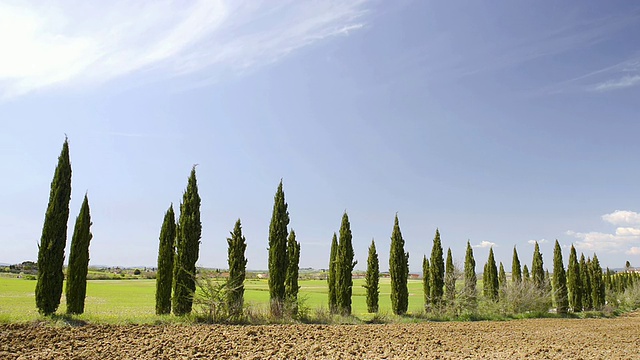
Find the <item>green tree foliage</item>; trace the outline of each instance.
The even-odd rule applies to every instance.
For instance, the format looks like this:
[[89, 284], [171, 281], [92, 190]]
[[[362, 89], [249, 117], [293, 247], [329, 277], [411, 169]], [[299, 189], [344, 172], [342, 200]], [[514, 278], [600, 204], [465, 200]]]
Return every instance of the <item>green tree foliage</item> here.
[[582, 289], [582, 302], [584, 310], [590, 310], [593, 308], [592, 295], [591, 279], [589, 266], [590, 260], [587, 262], [585, 259], [584, 254], [581, 254], [580, 263], [580, 273], [583, 286]]
[[477, 282], [477, 277], [475, 267], [476, 265], [474, 257], [472, 248], [468, 240], [466, 251], [464, 269], [464, 294], [468, 301], [475, 305], [477, 297], [477, 292], [476, 288]]
[[533, 280], [534, 285], [539, 289], [544, 290], [545, 286], [545, 277], [543, 265], [543, 260], [542, 255], [540, 252], [539, 246], [537, 242], [535, 242], [531, 272], [531, 276]]
[[396, 314], [405, 314], [408, 307], [408, 291], [407, 284], [409, 269], [408, 260], [410, 255], [404, 251], [404, 242], [399, 225], [397, 214], [396, 213], [391, 239], [389, 263], [389, 270], [391, 281], [391, 295], [392, 311]]
[[500, 262], [499, 265], [498, 277], [498, 281], [500, 293], [500, 298], [502, 298], [505, 290], [507, 286], [507, 282], [506, 273], [502, 262]]
[[49, 315], [55, 313], [60, 303], [63, 287], [64, 276], [63, 271], [64, 256], [67, 234], [67, 226], [69, 215], [69, 205], [71, 193], [71, 180], [72, 172], [69, 157], [68, 140], [65, 138], [51, 185], [50, 195], [43, 226], [38, 255], [38, 274], [35, 292], [36, 305], [40, 314]]
[[158, 264], [158, 268], [156, 278], [156, 315], [170, 314], [171, 310], [171, 297], [174, 266], [175, 243], [176, 233], [176, 223], [174, 210], [171, 204], [164, 217], [159, 239]]
[[489, 256], [484, 268], [483, 279], [483, 295], [488, 299], [493, 301], [497, 301], [499, 292], [498, 272], [492, 248], [490, 248]]
[[368, 251], [367, 268], [365, 279], [365, 283], [367, 308], [369, 313], [377, 313], [379, 309], [379, 260], [374, 241], [373, 238]]
[[346, 211], [343, 215], [339, 235], [337, 258], [336, 277], [336, 296], [338, 312], [343, 315], [351, 315], [351, 302], [353, 281], [352, 280], [352, 270], [358, 262], [354, 260], [354, 252], [352, 242], [352, 234], [350, 228], [350, 224]]
[[429, 279], [430, 283], [430, 298], [433, 305], [438, 305], [442, 302], [445, 271], [445, 266], [439, 230], [436, 229], [431, 255], [430, 268], [430, 275]]
[[424, 303], [424, 307], [426, 311], [431, 303], [430, 298], [431, 291], [430, 290], [430, 266], [429, 261], [424, 254], [423, 259], [422, 267], [423, 271], [423, 285]]
[[227, 238], [228, 250], [228, 258], [229, 276], [227, 280], [226, 302], [228, 311], [230, 316], [236, 318], [242, 315], [244, 303], [244, 283], [246, 275], [246, 268], [247, 260], [245, 256], [246, 246], [247, 248], [246, 240], [242, 233], [241, 219], [237, 219], [232, 232], [230, 233], [231, 237]]
[[177, 232], [177, 244], [176, 248], [177, 252], [174, 261], [173, 297], [172, 304], [174, 314], [180, 316], [191, 313], [195, 289], [196, 263], [199, 256], [199, 248], [201, 236], [202, 226], [200, 218], [200, 209], [201, 201], [198, 191], [196, 176], [195, 165], [191, 171], [186, 190], [185, 190], [180, 208], [181, 210]]
[[522, 280], [521, 264], [518, 255], [516, 247], [514, 246], [513, 252], [512, 263], [512, 270], [511, 279], [513, 283], [520, 283]]
[[333, 314], [337, 313], [337, 291], [336, 287], [337, 283], [336, 275], [337, 267], [337, 259], [338, 243], [336, 233], [334, 232], [331, 245], [329, 266], [328, 275], [328, 292], [329, 308], [331, 313]]
[[554, 248], [553, 271], [553, 291], [556, 308], [557, 313], [563, 315], [567, 313], [568, 309], [568, 295], [566, 277], [563, 261], [561, 248], [558, 241], [556, 239]]
[[593, 306], [596, 310], [602, 308], [605, 304], [605, 288], [603, 280], [603, 272], [596, 254], [595, 253], [591, 261], [590, 272], [591, 278], [592, 296]]
[[289, 221], [288, 205], [285, 201], [285, 197], [283, 189], [282, 179], [278, 186], [274, 199], [274, 203], [271, 221], [269, 231], [269, 258], [268, 262], [269, 270], [269, 285], [271, 312], [274, 317], [281, 317], [284, 309], [285, 293], [285, 285], [286, 273], [288, 265], [287, 250], [288, 227]]
[[577, 254], [574, 246], [572, 245], [571, 247], [568, 267], [567, 270], [567, 286], [569, 294], [569, 306], [572, 308], [573, 312], [578, 312], [582, 311], [582, 293], [583, 295], [580, 265], [577, 258]]
[[298, 306], [298, 292], [300, 288], [298, 284], [299, 271], [300, 243], [296, 241], [295, 231], [292, 229], [288, 237], [287, 248], [288, 264], [285, 285], [285, 290], [286, 302], [292, 314], [297, 314]]
[[523, 281], [530, 281], [530, 274], [527, 265], [525, 264], [522, 271]]
[[74, 231], [72, 238], [66, 287], [65, 288], [67, 313], [72, 314], [82, 314], [84, 311], [86, 292], [86, 282], [89, 260], [89, 247], [92, 236], [90, 229], [91, 225], [91, 219], [88, 198], [86, 193], [81, 208], [81, 209], [76, 221]]
[[445, 269], [445, 296], [448, 303], [452, 304], [455, 298], [455, 294], [456, 288], [455, 290], [456, 277], [455, 268], [452, 257], [451, 249], [448, 247]]

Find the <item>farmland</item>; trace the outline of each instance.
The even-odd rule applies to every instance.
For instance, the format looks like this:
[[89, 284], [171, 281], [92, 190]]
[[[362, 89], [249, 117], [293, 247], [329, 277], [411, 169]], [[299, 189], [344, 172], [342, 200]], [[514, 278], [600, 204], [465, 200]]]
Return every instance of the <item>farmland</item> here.
[[424, 359], [428, 358], [459, 359], [637, 359], [640, 340], [637, 336], [640, 331], [640, 314], [632, 313], [613, 319], [535, 319], [500, 322], [489, 321], [473, 322], [441, 322], [336, 326], [332, 325], [303, 325], [299, 324], [254, 326], [204, 325], [165, 324], [161, 326], [145, 325], [89, 325], [81, 327], [59, 327], [40, 324], [18, 324], [0, 325], [0, 358], [7, 359], [27, 358], [40, 359], [52, 358], [121, 359], [187, 359], [230, 358], [257, 359]]
[[[59, 315], [48, 321], [36, 312], [33, 295], [35, 281], [0, 276], [0, 343], [0, 359], [33, 358], [80, 358], [95, 359], [110, 358], [133, 359], [212, 358], [307, 358], [314, 359], [357, 358], [493, 358], [498, 359], [539, 358], [554, 359], [577, 358], [634, 358], [640, 345], [638, 337], [628, 335], [640, 333], [640, 312], [630, 313], [611, 319], [537, 319], [502, 321], [453, 322], [425, 322], [412, 317], [390, 317], [389, 279], [381, 279], [380, 307], [387, 324], [367, 324], [373, 317], [367, 313], [362, 279], [354, 280], [353, 312], [355, 316], [347, 325], [335, 325], [290, 323], [270, 325], [201, 325], [173, 316], [155, 316], [154, 311], [155, 282], [151, 280], [92, 280], [88, 282], [86, 314], [70, 318]], [[309, 309], [326, 309], [327, 289], [325, 280], [301, 280], [300, 298]], [[251, 280], [245, 282], [245, 299], [250, 309], [266, 311], [269, 296], [267, 280]], [[422, 310], [422, 283], [418, 280], [409, 280], [409, 314], [420, 314]]]
[[[150, 323], [167, 318], [155, 316], [155, 280], [89, 280], [87, 286], [86, 312], [76, 318], [86, 321], [108, 323]], [[35, 281], [4, 277], [0, 277], [0, 322], [19, 322], [38, 320], [39, 316], [35, 307], [34, 293]], [[313, 310], [327, 307], [327, 283], [323, 280], [300, 280], [300, 296], [305, 306]], [[268, 281], [255, 279], [245, 281], [245, 303], [259, 310], [265, 308], [269, 300]], [[364, 283], [363, 279], [355, 279], [353, 290], [353, 315], [367, 318]], [[409, 312], [417, 313], [421, 311], [423, 305], [422, 284], [420, 280], [409, 280]], [[389, 293], [389, 279], [380, 279], [380, 307], [382, 312], [391, 313]], [[64, 310], [64, 296], [63, 302], [58, 312]]]

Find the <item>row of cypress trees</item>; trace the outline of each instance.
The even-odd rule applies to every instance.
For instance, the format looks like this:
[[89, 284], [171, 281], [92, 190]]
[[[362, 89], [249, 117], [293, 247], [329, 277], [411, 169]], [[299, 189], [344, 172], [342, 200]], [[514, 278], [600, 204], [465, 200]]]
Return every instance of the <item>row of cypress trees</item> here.
[[196, 263], [199, 256], [199, 249], [202, 227], [200, 216], [201, 199], [198, 192], [195, 166], [193, 165], [180, 206], [180, 214], [179, 219], [176, 223], [174, 210], [171, 204], [165, 214], [160, 234], [160, 242], [158, 254], [158, 269], [156, 277], [156, 314], [160, 315], [172, 313], [179, 316], [188, 314], [192, 311], [193, 299], [196, 288]]
[[[36, 306], [39, 312], [44, 315], [50, 315], [56, 312], [60, 304], [63, 289], [64, 275], [63, 271], [69, 213], [69, 206], [71, 195], [71, 180], [72, 172], [70, 160], [68, 138], [65, 137], [52, 182], [41, 238], [38, 247], [38, 274], [35, 292]], [[67, 269], [67, 281], [65, 291], [67, 314], [80, 314], [84, 312], [84, 308], [86, 293], [86, 281], [89, 259], [89, 247], [92, 236], [90, 229], [92, 225], [88, 200], [88, 196], [85, 192], [79, 215], [76, 220], [72, 237], [69, 263]]]
[[[158, 253], [158, 268], [156, 284], [156, 313], [160, 315], [169, 314], [172, 310], [175, 315], [181, 316], [191, 313], [196, 286], [196, 262], [198, 258], [201, 233], [200, 208], [201, 199], [198, 194], [195, 167], [191, 172], [181, 205], [181, 213], [177, 225], [172, 205], [166, 212], [160, 234], [160, 241]], [[298, 312], [297, 305], [300, 246], [294, 230], [288, 231], [289, 216], [281, 180], [276, 192], [269, 234], [269, 286], [272, 314], [280, 318], [286, 311], [294, 315]], [[242, 232], [242, 220], [238, 219], [227, 241], [229, 274], [226, 284], [226, 305], [231, 317], [241, 316], [243, 309], [244, 284], [247, 260], [245, 254], [247, 244]]]

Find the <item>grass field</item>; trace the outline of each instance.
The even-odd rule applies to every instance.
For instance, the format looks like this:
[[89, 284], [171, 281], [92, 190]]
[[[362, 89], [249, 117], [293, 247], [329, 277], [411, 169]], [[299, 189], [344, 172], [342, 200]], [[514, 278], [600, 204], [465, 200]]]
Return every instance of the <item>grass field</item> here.
[[[85, 306], [85, 313], [77, 318], [93, 322], [120, 323], [148, 323], [160, 320], [167, 321], [168, 317], [155, 316], [155, 280], [89, 280], [87, 286], [87, 296]], [[36, 281], [16, 278], [0, 277], [0, 322], [22, 322], [36, 320], [40, 318], [35, 306], [34, 294]], [[327, 308], [327, 282], [323, 280], [304, 280], [299, 283], [301, 287], [299, 297], [308, 308], [313, 309]], [[266, 308], [269, 302], [268, 280], [246, 280], [245, 285], [245, 302], [259, 308]], [[352, 310], [354, 316], [365, 318], [370, 317], [367, 313], [364, 283], [363, 279], [354, 279]], [[409, 280], [408, 285], [410, 294], [408, 312], [419, 313], [423, 305], [422, 284], [421, 280]], [[384, 277], [380, 282], [380, 313], [391, 314], [390, 293], [390, 280]], [[65, 310], [64, 294], [58, 313], [63, 314]]]

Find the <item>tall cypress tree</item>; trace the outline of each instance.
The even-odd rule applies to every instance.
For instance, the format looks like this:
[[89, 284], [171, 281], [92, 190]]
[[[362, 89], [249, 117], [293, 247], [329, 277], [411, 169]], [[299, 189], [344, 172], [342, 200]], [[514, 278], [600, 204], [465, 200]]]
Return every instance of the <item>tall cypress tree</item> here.
[[446, 299], [450, 304], [454, 302], [455, 296], [455, 287], [456, 279], [455, 268], [452, 257], [451, 249], [448, 247], [447, 256], [445, 270], [445, 295]]
[[523, 281], [527, 282], [528, 281], [530, 280], [530, 274], [527, 266], [526, 263], [523, 267], [522, 275], [523, 277]]
[[175, 243], [176, 233], [176, 226], [175, 215], [172, 204], [165, 214], [159, 238], [158, 267], [156, 278], [156, 315], [170, 314], [171, 310], [171, 297], [174, 266]]
[[181, 210], [177, 234], [177, 252], [174, 261], [173, 298], [172, 305], [174, 314], [180, 316], [191, 313], [193, 302], [193, 297], [195, 290], [196, 263], [199, 256], [199, 248], [201, 236], [202, 226], [200, 219], [200, 209], [201, 201], [198, 191], [196, 176], [195, 165], [191, 171], [186, 190], [185, 190], [180, 208]]
[[287, 250], [288, 227], [289, 221], [288, 205], [285, 201], [282, 179], [278, 186], [274, 199], [274, 203], [269, 232], [269, 286], [271, 310], [272, 315], [276, 317], [281, 317], [285, 299], [285, 285], [286, 273], [288, 265]]
[[513, 252], [512, 265], [512, 273], [511, 278], [512, 282], [516, 283], [520, 283], [522, 281], [521, 264], [519, 260], [519, 259], [516, 247], [514, 246]]
[[245, 256], [246, 246], [247, 248], [246, 240], [242, 233], [241, 219], [237, 219], [232, 232], [230, 233], [231, 237], [227, 238], [228, 250], [228, 258], [229, 276], [227, 280], [227, 288], [226, 301], [228, 310], [231, 317], [238, 317], [242, 315], [244, 300], [244, 282], [246, 275], [246, 268], [247, 260]]
[[89, 246], [92, 235], [90, 229], [92, 225], [88, 200], [86, 193], [79, 214], [76, 220], [71, 246], [66, 287], [66, 291], [67, 313], [72, 314], [82, 314], [84, 311], [86, 292], [86, 282], [89, 260]]
[[336, 279], [336, 298], [338, 311], [343, 315], [351, 315], [351, 302], [353, 281], [352, 278], [352, 270], [358, 262], [354, 260], [354, 252], [352, 242], [352, 234], [350, 228], [350, 224], [346, 210], [343, 215], [339, 235], [337, 258]]
[[506, 291], [507, 284], [506, 273], [502, 262], [500, 262], [499, 265], [498, 277], [499, 291], [499, 297], [502, 299]]
[[445, 267], [439, 229], [436, 229], [431, 255], [430, 268], [430, 296], [431, 300], [434, 305], [438, 305], [442, 302], [444, 282]]
[[483, 293], [486, 298], [493, 301], [497, 301], [498, 299], [499, 288], [498, 277], [498, 272], [492, 248], [490, 250], [487, 262], [484, 268], [483, 281]]
[[580, 266], [578, 260], [576, 251], [573, 245], [571, 247], [568, 267], [567, 270], [567, 286], [569, 294], [569, 305], [573, 312], [578, 312], [582, 311], [582, 282], [580, 270]]
[[397, 214], [396, 213], [391, 239], [389, 263], [389, 270], [391, 281], [391, 295], [392, 311], [396, 314], [405, 314], [408, 307], [408, 291], [407, 284], [409, 268], [408, 263], [409, 254], [404, 251], [404, 242], [399, 225]]
[[603, 272], [596, 254], [594, 253], [593, 259], [591, 260], [591, 264], [590, 273], [592, 277], [591, 280], [593, 308], [598, 309], [605, 305], [605, 288], [602, 276], [603, 276]]
[[465, 296], [469, 302], [475, 306], [477, 293], [476, 287], [477, 283], [477, 277], [475, 267], [476, 265], [474, 257], [472, 248], [468, 240], [466, 251], [464, 269], [464, 290]]
[[584, 310], [591, 310], [593, 307], [592, 297], [591, 278], [590, 274], [589, 263], [585, 259], [584, 254], [581, 254], [580, 263], [580, 272], [582, 283], [582, 302]]
[[534, 284], [538, 289], [543, 290], [545, 289], [545, 276], [543, 266], [543, 260], [542, 255], [540, 252], [538, 242], [535, 242], [534, 252], [533, 257], [531, 272], [532, 279]]
[[369, 313], [377, 313], [379, 308], [379, 260], [374, 241], [373, 238], [368, 251], [367, 270], [365, 278], [365, 282], [367, 309]]
[[568, 298], [566, 278], [565, 270], [564, 268], [561, 248], [557, 239], [556, 238], [554, 250], [553, 271], [553, 290], [557, 313], [563, 315], [567, 313], [568, 305]]
[[47, 208], [40, 242], [38, 246], [38, 277], [35, 292], [36, 306], [41, 314], [48, 315], [55, 313], [60, 303], [63, 287], [64, 276], [63, 271], [64, 255], [67, 233], [67, 226], [69, 215], [69, 205], [71, 193], [71, 180], [72, 172], [69, 157], [68, 139], [65, 138], [51, 185], [49, 201]]
[[430, 290], [430, 266], [429, 261], [426, 257], [426, 255], [423, 255], [423, 261], [422, 265], [423, 273], [423, 285], [424, 303], [424, 307], [426, 311], [431, 303], [430, 298], [431, 291]]
[[285, 293], [287, 305], [289, 306], [292, 314], [296, 315], [298, 308], [298, 292], [300, 288], [298, 284], [299, 271], [300, 243], [296, 241], [296, 235], [294, 230], [292, 229], [288, 237], [287, 248], [288, 262], [285, 285]]
[[336, 290], [337, 282], [336, 276], [337, 266], [337, 259], [338, 243], [336, 233], [334, 232], [331, 245], [329, 266], [328, 275], [328, 295], [329, 309], [332, 314], [337, 313], [337, 288]]

